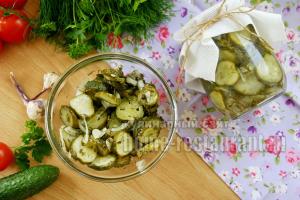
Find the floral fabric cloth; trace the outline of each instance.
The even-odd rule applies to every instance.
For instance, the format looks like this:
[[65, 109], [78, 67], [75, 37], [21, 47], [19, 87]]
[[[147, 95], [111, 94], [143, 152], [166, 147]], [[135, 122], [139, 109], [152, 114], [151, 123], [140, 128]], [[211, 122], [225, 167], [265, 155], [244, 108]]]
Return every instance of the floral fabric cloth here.
[[[264, 106], [255, 110], [238, 120], [226, 122], [221, 114], [215, 111], [207, 96], [187, 89], [183, 86], [183, 78], [179, 76], [179, 69], [178, 58], [181, 46], [172, 39], [172, 35], [192, 17], [196, 15], [204, 9], [218, 2], [214, 0], [194, 0], [184, 1], [175, 0], [174, 16], [167, 22], [155, 30], [153, 41], [143, 42], [138, 46], [124, 45], [117, 45], [121, 48], [117, 51], [129, 52], [145, 59], [159, 69], [164, 75], [170, 86], [176, 94], [178, 104], [180, 123], [189, 127], [179, 126], [179, 134], [190, 147], [198, 153], [202, 158], [224, 181], [241, 199], [257, 200], [262, 199], [300, 199], [300, 77], [300, 1], [272, 0], [261, 2], [257, 0], [251, 0], [250, 4], [258, 4], [257, 9], [282, 14], [286, 27], [286, 33], [289, 43], [276, 50], [276, 56], [287, 72], [288, 86], [287, 93]], [[161, 100], [164, 101], [164, 94], [161, 94]], [[125, 40], [130, 43], [131, 37]], [[168, 110], [161, 110], [161, 112], [168, 112]]]

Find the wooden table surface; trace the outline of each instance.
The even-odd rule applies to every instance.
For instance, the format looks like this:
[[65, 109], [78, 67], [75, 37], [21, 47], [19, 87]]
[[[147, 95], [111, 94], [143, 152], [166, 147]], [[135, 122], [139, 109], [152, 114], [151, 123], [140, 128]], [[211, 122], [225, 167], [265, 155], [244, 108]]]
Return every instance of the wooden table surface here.
[[[54, 153], [45, 162], [51, 164], [58, 166], [61, 170], [61, 174], [58, 180], [52, 186], [30, 199], [56, 200], [121, 199], [223, 199], [239, 199], [201, 159], [198, 155], [191, 151], [185, 151], [186, 147], [177, 152], [174, 145], [159, 163], [159, 164], [149, 172], [142, 176], [129, 181], [117, 183], [102, 183], [92, 181], [78, 175], [62, 163]], [[20, 136], [24, 130], [24, 123], [26, 119], [25, 108], [10, 81], [9, 76], [10, 71], [14, 72], [18, 80], [24, 87], [29, 96], [35, 95], [42, 88], [42, 78], [44, 73], [53, 71], [61, 74], [65, 69], [76, 61], [71, 59], [62, 51], [40, 39], [24, 43], [20, 45], [14, 45], [6, 46], [4, 52], [0, 54], [0, 126], [1, 128], [0, 141], [4, 142], [12, 148], [21, 144]], [[29, 0], [26, 9], [30, 16], [35, 16], [38, 11], [38, 0]], [[17, 171], [17, 167], [13, 166], [8, 169], [0, 173], [0, 177], [10, 174]], [[179, 137], [175, 137], [174, 141], [181, 141]]]

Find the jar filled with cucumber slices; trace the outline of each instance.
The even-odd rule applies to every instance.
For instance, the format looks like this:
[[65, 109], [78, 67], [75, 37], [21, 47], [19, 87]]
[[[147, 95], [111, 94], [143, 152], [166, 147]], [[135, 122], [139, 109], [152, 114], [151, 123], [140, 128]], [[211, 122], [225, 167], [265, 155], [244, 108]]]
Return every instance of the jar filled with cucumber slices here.
[[216, 70], [216, 77], [215, 82], [211, 82], [203, 80], [204, 87], [211, 100], [217, 109], [229, 117], [234, 119], [262, 104], [269, 101], [283, 93], [285, 89], [285, 73], [267, 43], [257, 36], [252, 26], [248, 26], [245, 30], [224, 34], [213, 38], [214, 41], [219, 49], [219, 59]]

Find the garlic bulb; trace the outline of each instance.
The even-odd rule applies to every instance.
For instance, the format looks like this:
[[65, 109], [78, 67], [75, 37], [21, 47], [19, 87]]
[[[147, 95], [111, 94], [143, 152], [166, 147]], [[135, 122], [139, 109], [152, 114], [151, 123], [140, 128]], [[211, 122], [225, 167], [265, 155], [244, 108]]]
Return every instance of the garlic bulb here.
[[58, 81], [59, 77], [56, 73], [52, 72], [48, 73], [47, 72], [44, 76], [43, 86], [43, 90], [51, 88], [54, 84]]
[[42, 99], [38, 99], [36, 100], [32, 100], [27, 103], [26, 108], [27, 114], [29, 118], [29, 119], [36, 120], [41, 118], [45, 115], [44, 114], [45, 109], [46, 101]]
[[14, 76], [13, 72], [10, 72], [10, 77], [11, 81], [15, 87], [24, 104], [26, 107], [26, 111], [29, 119], [36, 120], [41, 119], [44, 115], [45, 107], [47, 102], [43, 99], [38, 99], [38, 98], [53, 86], [58, 79], [59, 77], [54, 73], [49, 73], [45, 74], [44, 79], [44, 81], [43, 90], [37, 94], [34, 98], [29, 98], [26, 94], [23, 89], [16, 80], [15, 76]]

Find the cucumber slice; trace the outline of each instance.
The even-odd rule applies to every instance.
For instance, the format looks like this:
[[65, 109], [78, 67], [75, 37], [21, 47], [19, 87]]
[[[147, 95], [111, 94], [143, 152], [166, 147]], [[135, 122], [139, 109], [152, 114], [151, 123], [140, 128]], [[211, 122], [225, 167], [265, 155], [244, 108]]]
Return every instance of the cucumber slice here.
[[156, 151], [159, 150], [161, 143], [162, 142], [158, 139], [156, 139], [156, 140], [148, 144], [147, 144], [141, 148], [139, 150], [138, 148], [137, 155], [140, 158], [146, 154], [152, 152], [152, 151]]
[[106, 156], [101, 157], [99, 156], [88, 166], [90, 167], [97, 170], [105, 170], [109, 169], [114, 166], [114, 164], [116, 161], [116, 156], [114, 155], [108, 155]]
[[237, 59], [236, 55], [229, 50], [223, 50], [225, 49], [221, 50], [220, 49], [219, 61], [230, 61], [234, 63], [237, 63]]
[[123, 167], [129, 164], [130, 164], [131, 158], [131, 157], [129, 154], [128, 156], [120, 157], [118, 157], [116, 161], [114, 166], [118, 168], [121, 167]]
[[98, 141], [97, 142], [97, 149], [99, 154], [103, 156], [105, 156], [109, 154], [110, 152], [110, 148], [107, 146], [106, 141], [105, 141], [101, 139]]
[[117, 119], [116, 112], [113, 112], [111, 115], [111, 117], [108, 121], [108, 128], [110, 129], [119, 127], [123, 124], [122, 123], [118, 118]]
[[162, 120], [163, 122], [162, 118], [156, 116], [153, 116], [149, 117], [145, 117], [142, 119], [138, 121], [135, 121], [133, 128], [133, 133], [134, 137], [137, 137], [142, 131], [143, 133], [143, 129], [152, 128], [160, 130], [161, 129], [163, 125]]
[[60, 110], [60, 118], [62, 121], [64, 125], [69, 126], [74, 128], [78, 128], [79, 127], [78, 122], [77, 116], [76, 115], [74, 111], [69, 106], [63, 105]]
[[78, 137], [72, 142], [70, 151], [73, 158], [77, 159], [77, 154], [80, 150], [82, 145], [83, 136], [81, 135]]
[[85, 92], [90, 92], [88, 91], [94, 92], [101, 91], [105, 91], [107, 90], [107, 86], [101, 81], [99, 80], [101, 79], [94, 79], [96, 80], [89, 81], [85, 84], [84, 89], [85, 87]]
[[128, 155], [132, 150], [133, 152], [134, 147], [134, 143], [133, 139], [129, 133], [123, 131], [118, 133], [114, 136], [115, 148], [116, 153], [120, 156], [124, 156]]
[[233, 48], [233, 46], [232, 46], [230, 41], [227, 36], [227, 34], [224, 34], [214, 37], [213, 38], [214, 41], [219, 48], [224, 48], [232, 50]]
[[95, 95], [95, 97], [101, 99], [106, 102], [110, 104], [110, 105], [116, 107], [114, 106], [118, 106], [121, 102], [121, 99], [116, 97], [116, 96], [107, 92], [100, 91], [102, 92], [97, 92]]
[[157, 91], [154, 85], [150, 84], [146, 84], [138, 93], [138, 100], [141, 105], [146, 106], [153, 106], [158, 103], [159, 96]]
[[72, 143], [82, 132], [80, 130], [72, 128], [73, 127], [67, 126], [69, 127], [65, 126], [63, 126], [59, 129], [61, 140], [62, 138], [62, 143], [64, 147], [65, 145], [65, 147], [68, 152], [70, 148]]
[[283, 73], [281, 68], [276, 59], [273, 55], [269, 54], [266, 54], [264, 57], [263, 61], [257, 66], [256, 70], [258, 78], [264, 82], [268, 84], [272, 84], [277, 83], [281, 81], [283, 77]]
[[158, 134], [159, 136], [160, 129], [154, 128], [146, 128], [144, 129], [138, 134], [138, 138], [139, 142], [144, 143], [142, 144], [147, 144], [154, 141], [156, 138], [157, 140]]
[[126, 83], [131, 84], [129, 85], [137, 86], [137, 80], [134, 79], [130, 77], [126, 77]]
[[101, 108], [91, 117], [87, 120], [87, 123], [89, 130], [96, 129], [101, 129], [105, 126], [107, 121], [108, 115], [105, 109], [103, 107]]
[[266, 96], [264, 95], [254, 95], [256, 96], [252, 96], [253, 104], [254, 105], [256, 105], [261, 102], [265, 100], [266, 98]]
[[236, 68], [234, 63], [230, 61], [223, 61], [218, 64], [216, 72], [216, 83], [221, 86], [225, 85], [227, 86], [231, 86], [235, 84], [239, 79], [239, 74]]
[[223, 96], [220, 92], [216, 91], [212, 91], [210, 94], [210, 98], [213, 103], [217, 108], [221, 110], [225, 110], [226, 108], [224, 101]]
[[244, 30], [243, 31], [233, 32], [228, 34], [230, 40], [235, 44], [241, 47], [243, 47], [247, 45], [248, 43], [252, 41], [251, 35], [248, 31]]
[[145, 114], [146, 115], [150, 116], [153, 115], [157, 114], [158, 106], [160, 105], [157, 104], [153, 106], [144, 106]]
[[144, 80], [144, 75], [139, 72], [136, 70], [133, 71], [126, 76], [131, 78], [132, 78], [132, 79], [137, 81], [140, 80]]
[[255, 95], [253, 96], [244, 96], [239, 98], [239, 100], [240, 104], [244, 106], [245, 107], [250, 107], [255, 106], [267, 98], [266, 97], [265, 95]]
[[266, 88], [263, 92], [264, 94], [269, 95], [277, 94], [284, 89], [280, 88], [282, 87], [273, 86], [272, 87]]
[[234, 98], [230, 97], [226, 99], [226, 101], [227, 109], [231, 112], [229, 113], [231, 117], [236, 117], [240, 115], [244, 112], [245, 108], [246, 107], [244, 107], [235, 100]]
[[91, 148], [87, 146], [83, 146], [82, 144], [83, 136], [78, 136], [73, 142], [71, 148], [71, 154], [74, 158], [78, 159], [83, 163], [91, 163], [97, 157], [97, 153]]
[[71, 99], [70, 104], [71, 107], [78, 115], [83, 116], [89, 117], [93, 115], [95, 111], [94, 109], [93, 102], [90, 96], [89, 96], [85, 94], [81, 94], [81, 95], [74, 97], [76, 98]]
[[255, 75], [256, 74], [250, 73], [243, 75], [244, 79], [244, 80], [241, 79], [235, 84], [234, 89], [238, 92], [244, 95], [255, 95], [257, 94], [264, 89], [264, 84], [259, 81]]
[[141, 84], [141, 81], [144, 81], [144, 77], [143, 74], [142, 74], [136, 70], [133, 71], [127, 75], [126, 79], [126, 83], [130, 84], [131, 85], [140, 87], [138, 86], [140, 81]]
[[144, 115], [144, 110], [142, 105], [140, 105], [136, 99], [132, 99], [130, 100], [126, 100], [122, 101], [122, 102], [116, 109], [116, 114], [119, 119], [124, 120], [129, 120], [133, 121], [133, 120], [142, 118]]
[[120, 91], [121, 95], [122, 96], [126, 98], [130, 98], [129, 97], [134, 95], [135, 90], [132, 88], [131, 88], [124, 90]]
[[107, 102], [103, 100], [101, 100], [102, 107], [103, 106], [106, 110], [107, 108], [116, 107], [114, 105]]
[[77, 157], [81, 162], [86, 163], [90, 163], [97, 157], [97, 153], [91, 148], [85, 146], [81, 146], [81, 148], [78, 154], [77, 153]]
[[109, 81], [117, 81], [123, 83], [125, 82], [125, 78], [123, 78], [124, 76], [122, 69], [123, 68], [117, 67], [119, 68], [113, 68], [109, 67], [111, 68], [106, 68], [102, 70], [101, 69], [101, 74], [103, 74], [104, 78]]
[[239, 101], [242, 106], [247, 107], [251, 107], [253, 105], [253, 101], [254, 102], [252, 97], [255, 97], [253, 96], [243, 96], [239, 98]]

